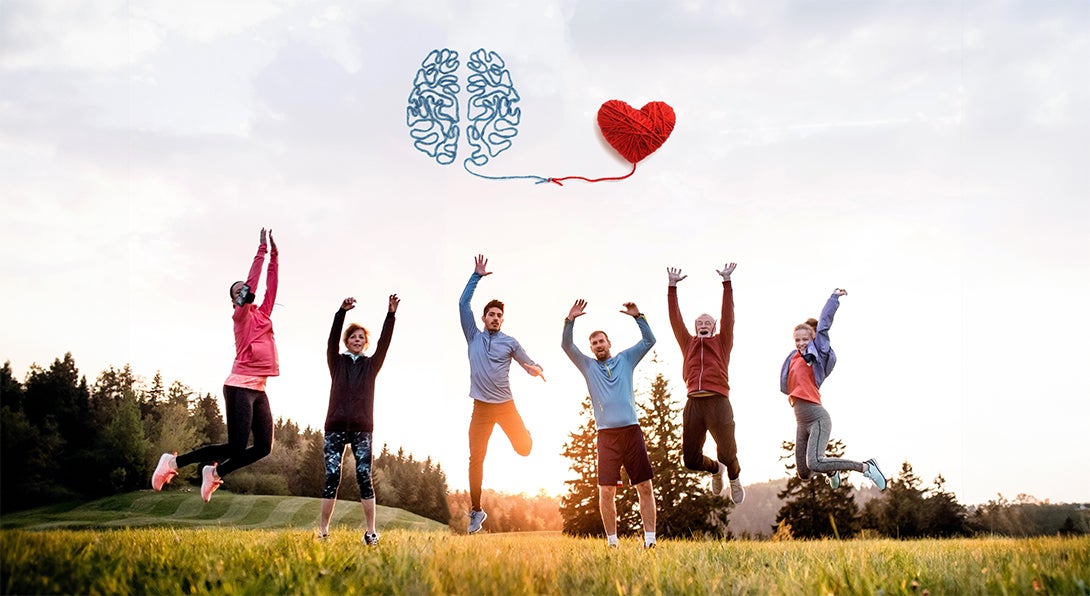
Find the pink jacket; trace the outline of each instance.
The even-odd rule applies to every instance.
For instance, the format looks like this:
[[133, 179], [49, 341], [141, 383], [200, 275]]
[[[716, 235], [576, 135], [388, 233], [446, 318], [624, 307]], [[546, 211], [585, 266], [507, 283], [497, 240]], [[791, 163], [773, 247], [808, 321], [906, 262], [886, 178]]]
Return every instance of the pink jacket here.
[[[278, 357], [270, 315], [275, 301], [278, 283], [278, 252], [274, 250], [270, 256], [266, 278], [266, 293], [260, 306], [249, 304], [234, 308], [233, 316], [236, 354], [231, 373], [252, 376], [279, 376]], [[256, 292], [262, 266], [267, 249], [266, 244], [260, 244], [247, 278], [246, 283]]]

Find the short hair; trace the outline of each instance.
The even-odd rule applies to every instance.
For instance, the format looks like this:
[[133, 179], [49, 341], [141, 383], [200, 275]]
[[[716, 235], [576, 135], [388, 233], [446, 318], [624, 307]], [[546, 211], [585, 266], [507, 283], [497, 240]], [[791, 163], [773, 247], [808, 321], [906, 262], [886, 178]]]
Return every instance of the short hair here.
[[807, 321], [798, 325], [794, 329], [794, 331], [802, 330], [804, 329], [810, 331], [812, 337], [816, 337], [818, 321], [813, 318], [809, 318]]
[[597, 331], [593, 331], [588, 337], [588, 340], [592, 339], [595, 336], [599, 334], [605, 336], [606, 340], [609, 341], [608, 335], [604, 331], [600, 330], [595, 330]]
[[369, 340], [370, 332], [364, 327], [356, 323], [350, 323], [343, 334], [343, 342], [347, 345], [348, 338], [357, 330], [362, 330], [364, 334], [364, 344], [363, 348], [366, 349], [369, 345]]
[[487, 315], [488, 311], [492, 308], [499, 308], [502, 314], [504, 311], [504, 303], [497, 299], [491, 299], [485, 306], [482, 313], [482, 316]]

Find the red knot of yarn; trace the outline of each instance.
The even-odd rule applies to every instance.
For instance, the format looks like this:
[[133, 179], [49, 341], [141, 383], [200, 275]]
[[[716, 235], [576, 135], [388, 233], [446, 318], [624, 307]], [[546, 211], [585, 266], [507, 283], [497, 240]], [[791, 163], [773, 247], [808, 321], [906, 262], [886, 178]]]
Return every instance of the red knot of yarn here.
[[675, 114], [673, 108], [664, 102], [657, 101], [649, 102], [638, 111], [623, 101], [614, 99], [603, 103], [598, 112], [598, 124], [606, 141], [628, 161], [635, 164], [655, 151], [667, 140], [675, 125]]

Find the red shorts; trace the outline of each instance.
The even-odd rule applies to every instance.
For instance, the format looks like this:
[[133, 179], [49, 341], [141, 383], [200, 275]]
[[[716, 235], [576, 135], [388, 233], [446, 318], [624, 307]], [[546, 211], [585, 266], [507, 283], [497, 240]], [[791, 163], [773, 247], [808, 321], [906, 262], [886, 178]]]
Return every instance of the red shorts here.
[[633, 485], [652, 479], [653, 475], [643, 432], [637, 424], [623, 427], [597, 430], [598, 469], [598, 486], [616, 486], [621, 480], [621, 466], [625, 469]]

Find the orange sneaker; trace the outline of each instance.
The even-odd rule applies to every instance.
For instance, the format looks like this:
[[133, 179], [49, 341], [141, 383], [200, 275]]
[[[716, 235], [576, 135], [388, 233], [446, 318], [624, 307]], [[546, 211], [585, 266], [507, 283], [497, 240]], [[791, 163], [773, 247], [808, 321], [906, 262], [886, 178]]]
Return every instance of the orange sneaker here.
[[156, 491], [161, 491], [164, 485], [170, 482], [172, 478], [178, 475], [178, 470], [176, 462], [177, 451], [172, 453], [164, 453], [162, 454], [151, 479], [151, 486]]
[[223, 482], [216, 473], [217, 462], [205, 467], [202, 470], [202, 477], [201, 494], [202, 498], [205, 502], [209, 502], [211, 497], [212, 493], [216, 491]]

